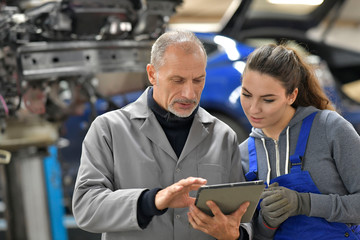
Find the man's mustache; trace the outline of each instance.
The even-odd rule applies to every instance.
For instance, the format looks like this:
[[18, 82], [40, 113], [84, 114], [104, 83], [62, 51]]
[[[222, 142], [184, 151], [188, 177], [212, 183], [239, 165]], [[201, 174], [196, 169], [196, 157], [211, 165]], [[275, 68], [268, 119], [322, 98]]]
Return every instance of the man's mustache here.
[[197, 100], [195, 99], [175, 99], [173, 102], [173, 104], [177, 103], [186, 104], [197, 104]]

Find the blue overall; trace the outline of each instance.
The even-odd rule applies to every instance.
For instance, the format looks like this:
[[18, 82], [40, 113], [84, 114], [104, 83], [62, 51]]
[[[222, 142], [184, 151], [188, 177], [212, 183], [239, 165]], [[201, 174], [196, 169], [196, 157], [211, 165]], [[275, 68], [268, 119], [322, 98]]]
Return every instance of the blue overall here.
[[[287, 239], [295, 240], [298, 239], [314, 239], [318, 240], [339, 239], [343, 239], [360, 240], [360, 230], [358, 226], [352, 226], [350, 229], [345, 223], [329, 222], [323, 218], [315, 217], [308, 217], [304, 215], [289, 217], [289, 218], [279, 226], [275, 234], [274, 239], [280, 240]], [[304, 118], [301, 128], [296, 147], [295, 154], [290, 157], [291, 166], [290, 173], [285, 175], [280, 176], [271, 180], [270, 184], [274, 182], [278, 182], [279, 186], [283, 186], [298, 192], [320, 193], [313, 181], [308, 171], [302, 171], [302, 159], [304, 155], [309, 134], [316, 112]], [[254, 138], [250, 137], [248, 142], [249, 156], [249, 171], [246, 175], [247, 181], [252, 181], [257, 179], [257, 157]]]

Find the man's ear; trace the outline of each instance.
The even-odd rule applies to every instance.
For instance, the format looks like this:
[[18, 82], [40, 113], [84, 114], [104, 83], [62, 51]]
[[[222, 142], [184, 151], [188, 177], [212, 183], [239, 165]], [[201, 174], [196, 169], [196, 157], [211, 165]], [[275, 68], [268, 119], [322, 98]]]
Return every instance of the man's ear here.
[[146, 68], [149, 81], [152, 85], [156, 85], [156, 72], [154, 66], [152, 64], [148, 64]]

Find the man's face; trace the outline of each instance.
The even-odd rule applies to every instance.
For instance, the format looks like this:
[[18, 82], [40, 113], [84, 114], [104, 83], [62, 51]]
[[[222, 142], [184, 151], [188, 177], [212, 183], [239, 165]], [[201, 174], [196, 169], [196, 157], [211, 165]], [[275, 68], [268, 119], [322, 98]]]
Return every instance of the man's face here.
[[148, 64], [147, 69], [149, 80], [153, 86], [153, 98], [161, 107], [179, 117], [186, 117], [190, 116], [199, 103], [201, 95], [205, 82], [206, 70], [206, 59], [204, 54], [200, 48], [196, 46], [195, 50], [190, 53], [186, 51], [178, 45], [172, 45], [167, 48], [164, 57], [164, 64], [156, 71], [153, 65]]

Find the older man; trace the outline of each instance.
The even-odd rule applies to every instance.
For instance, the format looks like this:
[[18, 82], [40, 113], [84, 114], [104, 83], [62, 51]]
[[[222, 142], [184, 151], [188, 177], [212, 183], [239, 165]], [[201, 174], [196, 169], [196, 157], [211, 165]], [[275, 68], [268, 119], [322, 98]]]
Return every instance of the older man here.
[[152, 85], [134, 102], [123, 108], [99, 116], [92, 124], [84, 140], [80, 165], [73, 198], [73, 209], [75, 218], [80, 227], [87, 231], [103, 233], [102, 239], [198, 239], [236, 239], [248, 237], [248, 233], [240, 228], [240, 221], [247, 208], [247, 202], [231, 215], [224, 215], [213, 201], [208, 203], [215, 216], [211, 218], [194, 206], [194, 193], [201, 185], [240, 181], [244, 180], [242, 172], [236, 135], [227, 125], [212, 116], [199, 106], [200, 97], [205, 84], [207, 55], [202, 44], [192, 32], [176, 31], [163, 34], [153, 45], [151, 55], [151, 62], [147, 67], [148, 78]]

